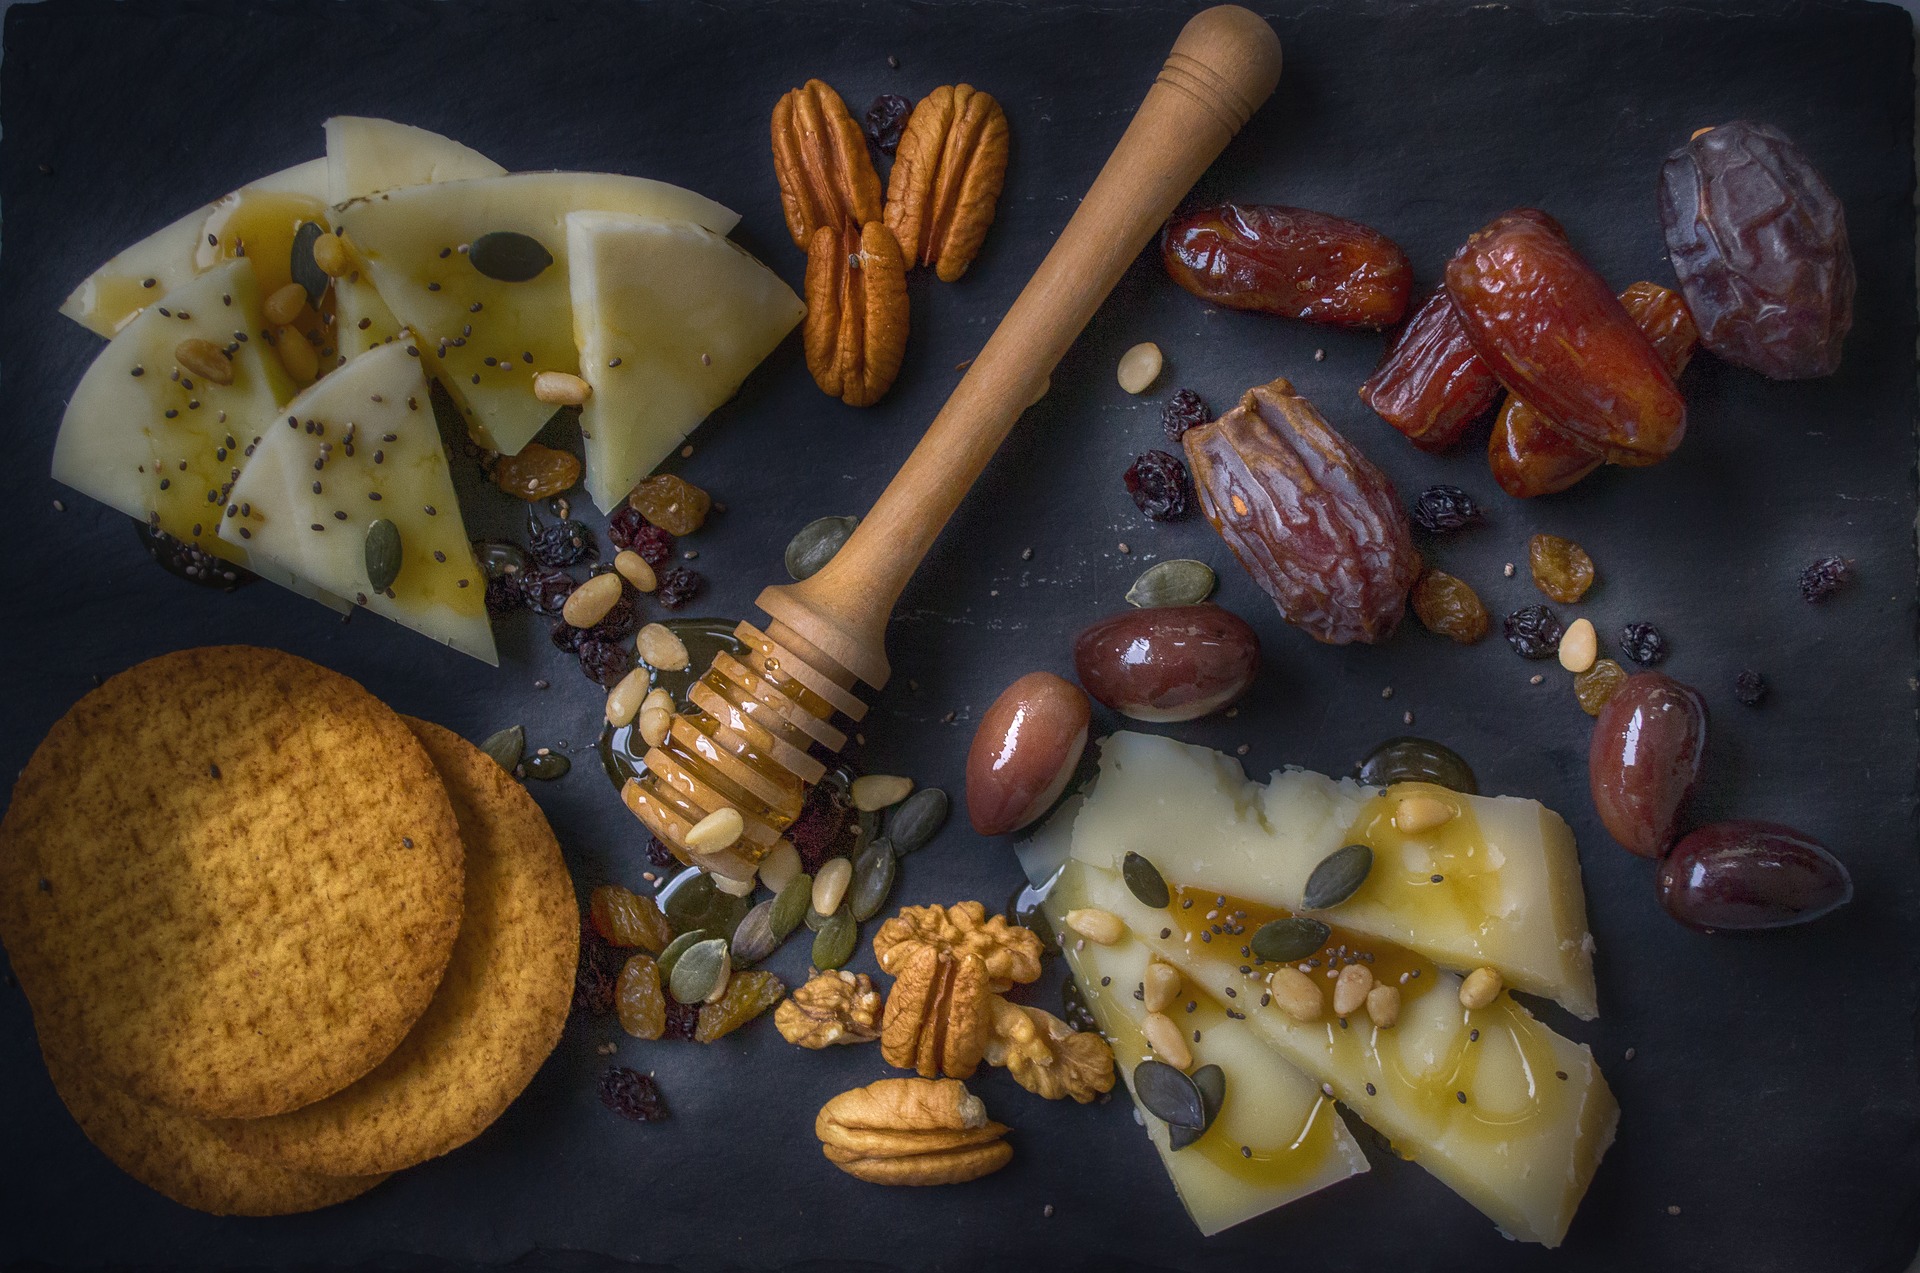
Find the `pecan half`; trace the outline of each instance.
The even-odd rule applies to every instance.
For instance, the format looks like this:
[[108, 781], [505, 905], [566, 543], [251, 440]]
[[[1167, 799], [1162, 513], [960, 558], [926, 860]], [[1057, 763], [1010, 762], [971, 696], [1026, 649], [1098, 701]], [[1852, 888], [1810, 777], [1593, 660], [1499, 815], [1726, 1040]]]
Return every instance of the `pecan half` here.
[[815, 78], [782, 96], [773, 111], [771, 130], [775, 167], [785, 217], [795, 246], [807, 251], [821, 227], [855, 226], [882, 218], [882, 194], [879, 179], [867, 149], [866, 139], [836, 90]]
[[880, 1039], [883, 1058], [891, 1065], [916, 1071], [923, 1077], [967, 1078], [977, 1069], [989, 1040], [994, 996], [989, 990], [986, 964], [977, 955], [950, 953], [921, 944], [895, 971], [896, 980], [888, 996], [883, 1014]]
[[875, 1184], [927, 1186], [963, 1182], [994, 1172], [1011, 1159], [1011, 1148], [1003, 1138], [1008, 1128], [988, 1119], [983, 1103], [956, 1080], [886, 1079], [838, 1095], [821, 1108], [815, 1123], [824, 1156], [850, 1175]]
[[775, 1025], [789, 1043], [815, 1050], [838, 1044], [857, 1044], [878, 1038], [882, 1000], [867, 974], [854, 974], [844, 970], [819, 972], [776, 1008]]
[[1062, 1020], [1040, 1009], [1012, 1004], [995, 995], [991, 1005], [993, 1017], [990, 1037], [983, 1058], [990, 1065], [1003, 1067], [1025, 1089], [1050, 1100], [1069, 1096], [1078, 1103], [1087, 1103], [1114, 1087], [1114, 1058], [1109, 1044], [1096, 1033], [1076, 1032]]
[[1009, 156], [1009, 129], [1005, 112], [993, 97], [964, 84], [936, 88], [915, 107], [897, 152], [888, 187], [884, 219], [899, 241], [905, 257], [922, 266], [934, 266], [941, 281], [953, 282], [963, 275], [975, 257], [994, 218]]
[[891, 387], [902, 362], [909, 325], [904, 263], [892, 234], [878, 220], [856, 227], [821, 226], [810, 243], [805, 285], [807, 309], [802, 335], [808, 367], [822, 391], [853, 406], [871, 406]]
[[1031, 930], [1009, 923], [1003, 915], [988, 917], [983, 903], [970, 900], [951, 907], [936, 905], [904, 908], [883, 924], [873, 939], [874, 952], [882, 970], [897, 976], [922, 945], [954, 954], [971, 953], [982, 958], [990, 981], [989, 989], [997, 993], [1039, 979], [1042, 943]]

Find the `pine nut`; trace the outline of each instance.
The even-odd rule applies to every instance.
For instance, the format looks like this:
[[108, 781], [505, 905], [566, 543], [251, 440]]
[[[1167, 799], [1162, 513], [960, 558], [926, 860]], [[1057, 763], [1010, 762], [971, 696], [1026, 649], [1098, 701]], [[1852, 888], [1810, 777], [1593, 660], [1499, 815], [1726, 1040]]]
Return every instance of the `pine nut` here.
[[814, 910], [821, 915], [830, 916], [837, 912], [843, 902], [852, 877], [852, 862], [849, 858], [839, 857], [830, 860], [823, 865], [813, 881], [810, 898]]
[[563, 605], [562, 619], [574, 628], [591, 628], [604, 619], [621, 597], [624, 585], [618, 573], [603, 573], [589, 578], [570, 593]]
[[1113, 945], [1121, 941], [1126, 934], [1126, 926], [1120, 917], [1109, 911], [1097, 908], [1083, 908], [1069, 911], [1065, 917], [1066, 926], [1079, 935], [1100, 945]]
[[1566, 628], [1558, 648], [1558, 659], [1564, 669], [1577, 674], [1588, 671], [1596, 660], [1598, 651], [1596, 630], [1588, 618], [1579, 618]]
[[230, 359], [222, 349], [211, 341], [199, 338], [191, 338], [179, 342], [174, 352], [175, 360], [183, 370], [205, 382], [220, 385], [230, 385], [234, 378], [234, 370]]
[[1143, 980], [1143, 998], [1146, 1008], [1152, 1012], [1164, 1012], [1176, 1002], [1183, 984], [1183, 977], [1178, 969], [1169, 964], [1156, 960], [1148, 965]]
[[1439, 827], [1454, 819], [1456, 812], [1449, 804], [1435, 797], [1419, 795], [1402, 798], [1397, 802], [1393, 819], [1395, 828], [1403, 834], [1419, 834]]
[[674, 671], [686, 669], [690, 663], [690, 656], [685, 645], [677, 635], [660, 623], [649, 623], [641, 628], [636, 637], [636, 649], [640, 656], [649, 666], [662, 671]]
[[1392, 1028], [1397, 1022], [1400, 1013], [1402, 999], [1400, 990], [1396, 986], [1386, 985], [1376, 985], [1368, 993], [1366, 1000], [1368, 1015], [1377, 1028]]
[[646, 669], [636, 668], [627, 673], [607, 696], [605, 707], [605, 718], [610, 725], [619, 728], [631, 724], [638, 713], [646, 693], [648, 680]]
[[865, 775], [854, 780], [851, 787], [851, 796], [856, 809], [865, 812], [876, 811], [887, 808], [902, 801], [912, 792], [914, 784], [911, 778], [887, 775]]
[[1461, 984], [1459, 992], [1459, 1003], [1469, 1010], [1483, 1009], [1493, 1003], [1503, 989], [1503, 979], [1498, 971], [1490, 967], [1479, 967], [1468, 974]]
[[777, 895], [801, 872], [803, 864], [795, 847], [790, 842], [781, 841], [760, 864], [759, 881]]
[[614, 562], [615, 570], [640, 593], [652, 593], [657, 587], [657, 576], [652, 566], [638, 553], [629, 549], [617, 553]]
[[591, 386], [580, 377], [566, 372], [548, 370], [537, 373], [533, 380], [533, 390], [537, 400], [552, 405], [570, 405], [577, 406], [585, 403], [591, 393]]
[[1334, 987], [1333, 1002], [1336, 1017], [1347, 1017], [1353, 1015], [1364, 1005], [1373, 986], [1373, 978], [1370, 968], [1364, 964], [1355, 963], [1348, 965], [1341, 970]]
[[297, 283], [289, 283], [277, 289], [263, 300], [262, 314], [270, 324], [281, 326], [293, 323], [307, 304], [307, 294], [305, 288]]
[[313, 243], [313, 260], [319, 269], [330, 277], [339, 278], [349, 273], [353, 267], [352, 256], [344, 240], [336, 233], [322, 235]]
[[756, 887], [756, 881], [752, 878], [741, 880], [715, 872], [711, 872], [714, 886], [717, 890], [730, 896], [743, 897], [750, 895]]
[[1142, 1019], [1141, 1028], [1143, 1036], [1152, 1052], [1162, 1061], [1183, 1071], [1192, 1067], [1193, 1059], [1191, 1049], [1180, 1027], [1163, 1012], [1150, 1012]]
[[670, 710], [654, 707], [643, 707], [637, 718], [637, 728], [644, 742], [652, 749], [662, 746], [670, 734], [673, 714]]
[[274, 338], [275, 349], [284, 368], [297, 381], [303, 384], [312, 382], [318, 375], [318, 355], [303, 333], [292, 327], [282, 326], [275, 329]]
[[1279, 968], [1271, 975], [1269, 983], [1275, 1004], [1289, 1017], [1297, 1022], [1308, 1023], [1318, 1020], [1323, 1012], [1323, 999], [1321, 989], [1308, 975], [1289, 965]]
[[642, 701], [640, 707], [642, 711], [656, 709], [671, 712], [675, 710], [675, 704], [672, 696], [665, 688], [655, 688], [650, 690]]
[[739, 811], [731, 806], [723, 806], [705, 816], [686, 833], [686, 846], [689, 851], [698, 855], [717, 853], [729, 848], [739, 840], [744, 830], [744, 821]]
[[1163, 367], [1163, 355], [1158, 346], [1151, 342], [1144, 342], [1131, 347], [1121, 358], [1116, 371], [1121, 389], [1130, 394], [1142, 394], [1158, 379]]

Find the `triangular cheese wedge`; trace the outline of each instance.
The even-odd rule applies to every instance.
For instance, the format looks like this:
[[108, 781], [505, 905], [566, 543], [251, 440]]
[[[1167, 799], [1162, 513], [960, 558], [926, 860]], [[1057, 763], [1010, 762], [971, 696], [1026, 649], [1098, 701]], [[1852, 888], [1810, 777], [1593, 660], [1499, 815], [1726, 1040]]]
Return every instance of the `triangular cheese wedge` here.
[[[316, 159], [265, 177], [189, 213], [129, 247], [98, 268], [67, 297], [59, 312], [102, 336], [112, 337], [146, 306], [155, 303], [217, 261], [205, 252], [210, 221], [230, 222], [232, 211], [244, 201], [259, 209], [281, 204], [302, 209], [307, 216], [325, 217], [326, 160]], [[282, 271], [291, 241], [291, 231], [279, 246]], [[272, 256], [272, 244], [261, 248], [262, 259]]]
[[[1306, 879], [1325, 857], [1349, 843], [1366, 842], [1374, 849], [1374, 866], [1361, 890], [1326, 918], [1349, 930], [1395, 942], [1457, 971], [1494, 966], [1513, 987], [1554, 999], [1582, 1019], [1596, 1016], [1597, 1005], [1579, 864], [1572, 833], [1559, 816], [1533, 800], [1468, 796], [1423, 784], [1402, 784], [1386, 791], [1299, 770], [1278, 772], [1267, 786], [1248, 782], [1233, 757], [1160, 737], [1120, 731], [1102, 742], [1100, 773], [1076, 826], [1072, 853], [1098, 868], [1117, 869], [1128, 850], [1160, 861], [1176, 845], [1178, 858], [1162, 865], [1195, 886], [1290, 910], [1301, 907]], [[1404, 837], [1391, 825], [1394, 803], [1405, 794], [1428, 794], [1458, 810], [1454, 821], [1432, 833]]]
[[366, 272], [356, 270], [347, 275], [333, 280], [335, 365], [343, 366], [367, 351], [393, 342], [407, 330], [391, 312]]
[[[473, 558], [419, 359], [410, 340], [364, 353], [261, 421], [261, 437], [232, 494], [242, 512], [222, 525], [221, 536], [290, 572], [490, 664], [498, 662], [484, 600], [485, 576]], [[388, 590], [376, 591], [369, 581], [366, 548], [369, 526], [380, 519], [397, 526], [402, 549], [399, 575]]]
[[435, 182], [503, 175], [506, 169], [480, 153], [452, 139], [426, 129], [377, 118], [338, 115], [325, 121], [328, 201], [332, 206], [395, 188]]
[[806, 306], [776, 274], [726, 237], [694, 223], [607, 212], [574, 212], [566, 218], [574, 332], [584, 376], [593, 390], [581, 413], [587, 492], [599, 509], [611, 510], [713, 410], [733, 396], [743, 380], [803, 318]]
[[[555, 412], [533, 395], [532, 380], [540, 370], [579, 371], [574, 344], [565, 216], [575, 210], [599, 210], [689, 220], [723, 235], [737, 222], [737, 215], [700, 195], [668, 184], [630, 177], [582, 173], [527, 173], [408, 187], [349, 203], [337, 216], [356, 252], [370, 267], [374, 284], [395, 316], [410, 327], [437, 361], [443, 382], [460, 403], [470, 432], [482, 445], [516, 454]], [[552, 261], [529, 278], [513, 282], [483, 274], [468, 258], [467, 247], [491, 233], [531, 237]]]

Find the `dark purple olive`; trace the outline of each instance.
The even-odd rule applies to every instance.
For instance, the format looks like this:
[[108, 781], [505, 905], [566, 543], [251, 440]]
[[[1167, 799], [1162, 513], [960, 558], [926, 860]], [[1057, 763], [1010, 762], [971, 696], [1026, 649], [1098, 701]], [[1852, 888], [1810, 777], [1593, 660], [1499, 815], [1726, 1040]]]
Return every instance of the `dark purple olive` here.
[[1590, 788], [1596, 810], [1610, 834], [1631, 853], [1656, 859], [1664, 855], [1674, 840], [1680, 813], [1699, 776], [1706, 742], [1707, 708], [1699, 692], [1661, 673], [1647, 672], [1628, 677], [1603, 707], [1595, 724], [1590, 751]]
[[1129, 610], [1094, 623], [1077, 637], [1074, 650], [1075, 668], [1081, 684], [1092, 697], [1129, 718], [1151, 722], [1174, 722], [1194, 719], [1224, 707], [1246, 691], [1259, 669], [1259, 644], [1254, 630], [1242, 618], [1212, 603]]
[[1657, 888], [1662, 907], [1680, 923], [1699, 931], [1771, 929], [1813, 921], [1851, 900], [1853, 889], [1848, 870], [1819, 841], [1787, 826], [1757, 820], [1732, 820], [1701, 827], [1680, 840], [1658, 871]]

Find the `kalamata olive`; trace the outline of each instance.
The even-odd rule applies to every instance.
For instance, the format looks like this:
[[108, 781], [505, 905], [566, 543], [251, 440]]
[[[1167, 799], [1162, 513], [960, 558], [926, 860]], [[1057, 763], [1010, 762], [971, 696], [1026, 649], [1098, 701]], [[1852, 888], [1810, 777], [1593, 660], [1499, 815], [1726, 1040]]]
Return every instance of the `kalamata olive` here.
[[1078, 765], [1089, 735], [1090, 703], [1080, 688], [1049, 672], [1032, 672], [1011, 683], [984, 713], [971, 744], [966, 767], [966, 795], [969, 817], [976, 831], [985, 835], [1006, 834], [1032, 823], [1057, 800]]
[[1127, 717], [1150, 722], [1175, 722], [1198, 718], [1227, 705], [1246, 691], [1259, 669], [1258, 636], [1244, 620], [1215, 604], [1131, 610], [1094, 623], [1080, 634], [1075, 643], [1075, 670], [1087, 693]]
[[1590, 747], [1590, 788], [1597, 812], [1610, 834], [1629, 851], [1647, 858], [1660, 858], [1672, 843], [1681, 809], [1699, 777], [1706, 742], [1707, 708], [1699, 692], [1661, 673], [1647, 672], [1628, 677], [1603, 707], [1597, 719]]
[[1848, 870], [1820, 842], [1790, 827], [1761, 820], [1732, 820], [1701, 827], [1682, 838], [1658, 870], [1657, 885], [1661, 905], [1675, 920], [1698, 931], [1770, 929], [1813, 921], [1851, 900], [1853, 889]]

